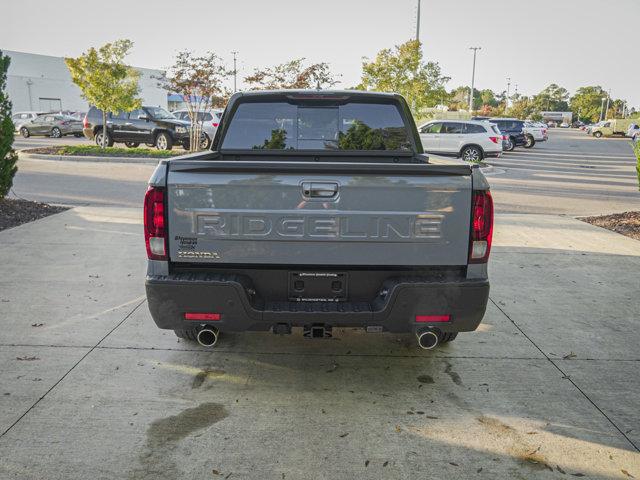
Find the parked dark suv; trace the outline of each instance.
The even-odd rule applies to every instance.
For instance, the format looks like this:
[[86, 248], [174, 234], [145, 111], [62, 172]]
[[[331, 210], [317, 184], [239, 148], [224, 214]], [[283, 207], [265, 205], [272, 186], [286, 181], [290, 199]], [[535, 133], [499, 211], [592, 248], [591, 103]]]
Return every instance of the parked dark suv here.
[[527, 144], [527, 140], [524, 131], [525, 122], [517, 119], [499, 118], [490, 118], [488, 121], [497, 125], [500, 131], [505, 138], [505, 142], [503, 144], [503, 149], [507, 151], [512, 151], [517, 146], [524, 146]]
[[[144, 106], [139, 109], [128, 112], [123, 112], [116, 114], [107, 113], [107, 137], [106, 142], [107, 146], [111, 146], [115, 143], [122, 143], [131, 148], [137, 147], [142, 143], [153, 146], [161, 150], [171, 150], [173, 146], [178, 144], [187, 149], [189, 148], [189, 122], [176, 119], [173, 115], [161, 107]], [[102, 145], [103, 124], [102, 111], [92, 106], [84, 118], [83, 131], [85, 137], [95, 140], [97, 145]]]

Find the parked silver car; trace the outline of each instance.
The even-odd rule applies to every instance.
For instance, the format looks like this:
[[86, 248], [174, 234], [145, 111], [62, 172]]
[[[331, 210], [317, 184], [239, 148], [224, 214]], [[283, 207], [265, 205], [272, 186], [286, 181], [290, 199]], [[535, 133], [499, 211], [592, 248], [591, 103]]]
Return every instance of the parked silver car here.
[[[206, 136], [206, 140], [202, 140], [201, 148], [206, 149], [209, 147], [217, 129], [224, 109], [212, 109], [211, 111], [198, 113], [198, 121], [201, 123], [203, 132]], [[175, 117], [181, 120], [190, 121], [189, 113], [187, 109], [182, 109], [171, 112]]]
[[22, 124], [19, 131], [21, 135], [25, 138], [36, 135], [48, 136], [54, 138], [60, 138], [66, 135], [73, 135], [80, 138], [83, 134], [83, 125], [81, 121], [71, 116], [59, 114], [51, 114], [49, 113], [40, 115], [26, 123]]
[[21, 112], [15, 112], [12, 116], [12, 120], [14, 124], [15, 130], [17, 132], [19, 132], [22, 125], [29, 122], [34, 119], [39, 115], [44, 114], [46, 112], [28, 111], [23, 111]]

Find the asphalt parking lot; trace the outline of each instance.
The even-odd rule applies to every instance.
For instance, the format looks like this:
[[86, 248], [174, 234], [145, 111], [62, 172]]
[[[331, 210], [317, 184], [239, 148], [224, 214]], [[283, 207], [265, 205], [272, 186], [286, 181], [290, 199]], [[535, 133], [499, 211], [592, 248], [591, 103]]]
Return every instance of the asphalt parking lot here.
[[496, 160], [490, 178], [498, 211], [491, 265], [491, 302], [480, 329], [430, 353], [418, 350], [412, 337], [339, 330], [331, 340], [305, 340], [299, 332], [283, 337], [266, 334], [226, 335], [213, 351], [177, 339], [172, 332], [156, 330], [145, 306], [143, 285], [145, 257], [140, 219], [139, 199], [151, 167], [36, 161], [21, 163], [14, 190], [19, 196], [79, 205], [61, 214], [0, 233], [0, 317], [3, 321], [0, 342], [0, 479], [107, 479], [246, 478], [251, 479], [576, 478], [621, 479], [640, 478], [640, 363], [638, 326], [640, 251], [639, 242], [579, 221], [574, 216], [640, 209], [629, 142], [618, 139], [596, 141], [577, 131], [551, 131], [551, 141], [528, 151], [520, 150]]

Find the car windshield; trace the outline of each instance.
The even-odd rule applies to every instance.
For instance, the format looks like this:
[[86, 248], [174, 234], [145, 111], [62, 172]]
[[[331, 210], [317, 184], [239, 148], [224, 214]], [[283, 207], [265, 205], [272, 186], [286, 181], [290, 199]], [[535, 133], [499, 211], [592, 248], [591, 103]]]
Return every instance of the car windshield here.
[[336, 106], [296, 105], [285, 102], [254, 102], [240, 104], [231, 120], [222, 145], [222, 149], [308, 150], [410, 150], [411, 145], [406, 127], [397, 107], [392, 104], [352, 103]]
[[149, 114], [149, 115], [155, 119], [175, 119], [176, 117], [169, 112], [164, 109], [160, 107], [145, 107], [145, 108]]

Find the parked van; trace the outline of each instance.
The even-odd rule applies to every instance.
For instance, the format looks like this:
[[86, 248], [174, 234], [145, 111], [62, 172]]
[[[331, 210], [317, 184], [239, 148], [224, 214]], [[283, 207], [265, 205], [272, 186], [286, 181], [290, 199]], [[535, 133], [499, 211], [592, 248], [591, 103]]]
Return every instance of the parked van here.
[[612, 119], [604, 121], [601, 125], [595, 126], [591, 129], [591, 133], [594, 137], [599, 138], [603, 136], [607, 136], [620, 135], [625, 136], [631, 124], [635, 123], [638, 120], [634, 119]]

